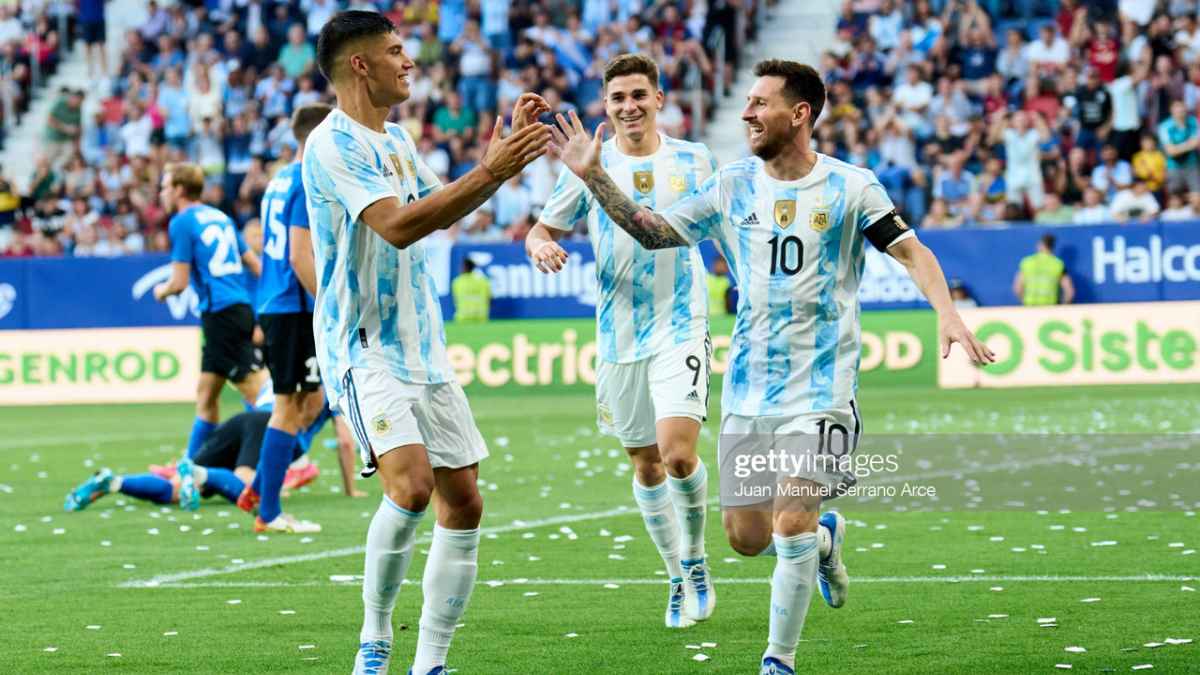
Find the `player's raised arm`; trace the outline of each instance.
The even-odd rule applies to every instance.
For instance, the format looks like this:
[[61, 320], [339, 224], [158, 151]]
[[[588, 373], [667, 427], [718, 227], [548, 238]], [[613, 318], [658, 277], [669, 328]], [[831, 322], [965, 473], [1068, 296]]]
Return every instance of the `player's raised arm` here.
[[639, 206], [634, 201], [624, 194], [603, 168], [601, 161], [601, 146], [603, 137], [604, 123], [599, 125], [593, 137], [589, 137], [576, 114], [572, 110], [569, 123], [561, 114], [557, 115], [558, 127], [552, 130], [555, 146], [564, 164], [583, 181], [601, 206], [613, 221], [647, 249], [657, 249], [688, 246], [689, 242], [685, 239], [659, 214], [648, 208]]
[[546, 151], [550, 136], [549, 128], [540, 124], [531, 124], [503, 138], [503, 118], [498, 118], [489, 144], [480, 164], [456, 181], [439, 190], [406, 205], [394, 196], [378, 200], [362, 211], [360, 218], [388, 242], [399, 248], [404, 248], [437, 230], [447, 228], [476, 209], [495, 193], [502, 184]]

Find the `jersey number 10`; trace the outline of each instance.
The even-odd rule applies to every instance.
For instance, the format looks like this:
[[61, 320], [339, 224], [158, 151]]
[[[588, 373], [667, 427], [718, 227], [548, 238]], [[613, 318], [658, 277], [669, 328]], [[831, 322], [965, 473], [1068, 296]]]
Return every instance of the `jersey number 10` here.
[[795, 236], [787, 236], [781, 239], [777, 234], [769, 240], [772, 249], [771, 254], [771, 274], [774, 275], [780, 272], [789, 276], [797, 274], [802, 269], [804, 248], [801, 239]]

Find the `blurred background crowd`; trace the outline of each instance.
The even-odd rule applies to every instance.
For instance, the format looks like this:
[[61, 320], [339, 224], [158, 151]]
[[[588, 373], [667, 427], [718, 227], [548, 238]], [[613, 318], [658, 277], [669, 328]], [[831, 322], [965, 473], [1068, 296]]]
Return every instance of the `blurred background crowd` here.
[[[261, 194], [274, 171], [295, 158], [287, 116], [300, 104], [332, 98], [315, 64], [315, 36], [331, 13], [349, 8], [378, 10], [393, 18], [418, 66], [410, 99], [393, 116], [412, 133], [426, 162], [448, 182], [477, 163], [497, 113], [507, 116], [521, 91], [540, 92], [556, 110], [575, 109], [590, 128], [602, 120], [601, 77], [604, 61], [622, 52], [649, 52], [660, 66], [667, 103], [658, 120], [665, 134], [691, 139], [719, 96], [735, 92], [730, 80], [755, 22], [736, 20], [746, 0], [298, 0], [194, 0], [167, 5], [150, 2], [145, 22], [120, 36], [106, 28], [104, 0], [0, 2], [0, 87], [6, 124], [26, 113], [33, 95], [56, 97], [45, 123], [40, 155], [19, 166], [0, 166], [0, 255], [116, 255], [168, 249], [156, 188], [166, 162], [196, 161], [210, 177], [205, 200], [229, 212], [241, 227], [256, 221]], [[815, 136], [819, 151], [874, 170], [910, 224], [926, 228], [1082, 224], [1200, 218], [1200, 25], [1198, 0], [847, 0], [841, 9], [836, 40], [818, 64], [830, 95]], [[477, 240], [522, 240], [553, 188], [560, 166], [544, 157], [444, 236]], [[55, 71], [65, 43], [85, 50], [93, 87], [36, 92], [32, 83]], [[103, 41], [121, 41], [120, 59], [106, 59]], [[14, 171], [30, 173], [27, 191], [14, 187]]]

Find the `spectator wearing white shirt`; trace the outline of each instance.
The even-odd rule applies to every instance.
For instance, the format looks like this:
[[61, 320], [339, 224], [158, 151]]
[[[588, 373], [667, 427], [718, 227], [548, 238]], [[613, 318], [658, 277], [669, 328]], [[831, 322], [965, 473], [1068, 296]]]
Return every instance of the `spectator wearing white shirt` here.
[[1116, 148], [1111, 144], [1105, 144], [1101, 150], [1101, 163], [1094, 168], [1091, 175], [1091, 185], [1110, 199], [1114, 197], [1118, 191], [1126, 189], [1133, 184], [1133, 177], [1132, 168], [1129, 162], [1119, 159]]
[[1029, 60], [1026, 51], [1026, 46], [1023, 34], [1017, 29], [1009, 29], [1006, 34], [1006, 41], [1005, 46], [998, 55], [996, 65], [997, 70], [1010, 84], [1014, 81], [1023, 81], [1028, 77], [1030, 68]]
[[471, 20], [466, 22], [463, 32], [449, 47], [450, 53], [459, 55], [459, 77], [458, 90], [464, 106], [479, 113], [493, 111], [495, 103], [495, 92], [492, 75], [492, 57], [488, 43], [482, 36], [477, 22]]
[[500, 228], [505, 228], [530, 214], [532, 207], [531, 192], [522, 183], [522, 177], [519, 173], [511, 178], [497, 190], [492, 201], [495, 208], [495, 222]]
[[1132, 67], [1122, 62], [1118, 67], [1118, 77], [1106, 85], [1112, 98], [1112, 142], [1117, 147], [1119, 156], [1125, 159], [1131, 158], [1138, 148], [1141, 123], [1141, 117], [1138, 99], [1137, 86], [1148, 76], [1148, 69], [1143, 63]]
[[1160, 220], [1164, 222], [1173, 222], [1193, 220], [1197, 218], [1197, 214], [1192, 208], [1184, 199], [1182, 195], [1176, 193], [1169, 195], [1167, 203], [1167, 207], [1160, 215]]
[[1113, 220], [1122, 223], [1135, 220], [1145, 223], [1152, 222], [1160, 210], [1160, 205], [1143, 181], [1138, 181], [1130, 188], [1119, 191], [1114, 197], [1110, 206], [1110, 214]]
[[898, 43], [900, 33], [904, 23], [904, 16], [894, 0], [884, 0], [878, 12], [871, 14], [868, 25], [868, 31], [879, 49], [886, 52], [894, 48]]
[[934, 94], [933, 88], [928, 82], [922, 81], [920, 69], [915, 66], [910, 66], [905, 73], [905, 81], [893, 89], [892, 100], [900, 107], [900, 117], [909, 128], [915, 130], [919, 136], [929, 135], [929, 124], [924, 114], [928, 109]]
[[1084, 194], [1084, 203], [1082, 207], [1076, 210], [1072, 220], [1075, 225], [1084, 225], [1103, 224], [1111, 221], [1108, 209], [1103, 203], [1103, 194], [1098, 190], [1089, 186]]
[[[1042, 207], [1044, 193], [1044, 181], [1040, 160], [1040, 144], [1051, 140], [1051, 134], [1043, 118], [1035, 113], [1016, 112], [1011, 114], [1011, 126], [1009, 122], [1009, 113], [1000, 109], [994, 115], [988, 139], [993, 145], [1003, 141], [1006, 161], [1005, 173], [1006, 201], [1011, 204], [1023, 205], [1027, 198], [1035, 211]], [[1034, 126], [1029, 123], [1032, 114]]]
[[123, 152], [126, 157], [151, 157], [151, 137], [154, 131], [153, 121], [142, 103], [135, 101], [132, 106], [127, 122], [121, 127], [120, 131], [123, 147]]
[[1069, 45], [1066, 40], [1057, 35], [1057, 29], [1054, 23], [1043, 24], [1039, 31], [1040, 39], [1029, 44], [1026, 48], [1025, 55], [1034, 73], [1043, 76], [1052, 76], [1056, 74], [1068, 63], [1071, 55]]
[[310, 38], [315, 39], [321, 29], [338, 10], [337, 4], [332, 0], [309, 0], [301, 3], [302, 8], [307, 18], [307, 32]]

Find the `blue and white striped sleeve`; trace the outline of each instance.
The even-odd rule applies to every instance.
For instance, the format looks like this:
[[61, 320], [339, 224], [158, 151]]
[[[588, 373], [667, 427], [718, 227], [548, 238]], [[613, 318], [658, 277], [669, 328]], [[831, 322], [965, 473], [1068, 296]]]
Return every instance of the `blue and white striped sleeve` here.
[[362, 211], [375, 202], [387, 198], [400, 198], [383, 173], [382, 167], [375, 161], [372, 153], [351, 133], [336, 129], [331, 132], [332, 142], [322, 142], [311, 150], [315, 152], [314, 158], [331, 180], [334, 194], [325, 196], [336, 200], [345, 208], [351, 221], [357, 221]]
[[576, 222], [588, 215], [591, 203], [591, 194], [582, 181], [570, 170], [564, 167], [559, 176], [553, 191], [542, 210], [539, 218], [539, 222], [553, 229], [569, 231], [573, 229]]
[[660, 214], [669, 225], [690, 245], [694, 245], [705, 239], [719, 237], [719, 230], [722, 218], [721, 199], [721, 174], [718, 172], [708, 177], [696, 191], [678, 200]]

